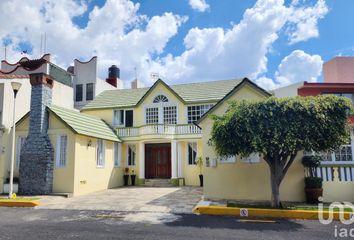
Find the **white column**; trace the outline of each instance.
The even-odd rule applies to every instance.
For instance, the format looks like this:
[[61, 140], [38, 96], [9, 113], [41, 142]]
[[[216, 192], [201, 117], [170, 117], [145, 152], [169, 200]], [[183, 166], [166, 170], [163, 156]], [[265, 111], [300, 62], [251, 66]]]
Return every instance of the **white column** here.
[[140, 179], [144, 179], [145, 177], [145, 146], [144, 142], [140, 142], [139, 145], [139, 177]]
[[171, 178], [174, 179], [178, 177], [177, 174], [177, 142], [176, 140], [172, 140], [171, 143]]
[[178, 177], [181, 178], [183, 177], [183, 163], [182, 146], [182, 142], [178, 142], [177, 147], [177, 151], [178, 167]]

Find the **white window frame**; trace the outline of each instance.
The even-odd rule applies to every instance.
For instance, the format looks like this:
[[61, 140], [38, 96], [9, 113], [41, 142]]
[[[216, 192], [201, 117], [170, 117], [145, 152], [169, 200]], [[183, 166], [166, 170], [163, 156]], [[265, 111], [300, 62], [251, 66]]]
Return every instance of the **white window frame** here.
[[[146, 126], [147, 124], [146, 113], [146, 109], [151, 108], [158, 108], [158, 123], [156, 124], [165, 124], [164, 121], [164, 107], [176, 107], [176, 124], [179, 124], [179, 108], [177, 103], [170, 100], [164, 93], [160, 92], [161, 93], [157, 93], [150, 104], [148, 104], [144, 105], [144, 122]], [[165, 102], [153, 103], [154, 99], [159, 95], [163, 95], [167, 97], [168, 98], [168, 102]]]
[[[113, 112], [113, 119], [112, 123], [113, 121], [113, 126], [118, 127], [124, 127], [125, 125], [125, 110], [123, 109], [114, 109]], [[116, 122], [115, 113], [119, 111], [122, 111], [123, 113], [123, 117], [122, 122], [124, 123], [120, 124]]]
[[[68, 162], [68, 135], [64, 134], [59, 134], [57, 135], [56, 144], [56, 167], [59, 168], [65, 168], [67, 166]], [[62, 147], [61, 142], [62, 137], [66, 137], [65, 155], [65, 160], [63, 165], [62, 163], [61, 155], [62, 151]]]
[[194, 123], [189, 123], [188, 107], [198, 107], [205, 106], [209, 105], [209, 109], [206, 111], [201, 116], [200, 115], [198, 119], [200, 118], [216, 104], [214, 103], [206, 103], [204, 104], [199, 104], [187, 105], [186, 108], [186, 114], [187, 124], [192, 124]]
[[118, 168], [121, 167], [121, 144], [117, 142], [114, 142], [113, 147], [113, 157], [114, 167]]
[[250, 155], [246, 157], [241, 157], [240, 160], [242, 163], [247, 163], [252, 164], [259, 163], [261, 162], [261, 158], [259, 153], [253, 153], [251, 154]]
[[[20, 161], [20, 154], [22, 147], [25, 142], [26, 138], [25, 136], [17, 136], [16, 141], [16, 168], [19, 169]], [[23, 143], [21, 145], [21, 143], [23, 139]]]
[[232, 155], [234, 156], [229, 156], [219, 157], [219, 162], [220, 164], [235, 163], [236, 161], [236, 156]]
[[[195, 141], [190, 141], [188, 142], [187, 143], [187, 148], [186, 155], [187, 165], [190, 166], [194, 166], [198, 165], [196, 163], [198, 156], [198, 151], [199, 151], [198, 147], [198, 143]], [[189, 144], [195, 144], [196, 146], [196, 153], [194, 161], [194, 163], [190, 164], [189, 159]]]
[[[127, 163], [126, 161], [127, 166], [136, 166], [136, 159], [137, 151], [136, 144], [128, 144], [127, 147], [126, 157]], [[129, 151], [130, 147], [134, 147], [131, 149], [133, 150], [135, 154], [134, 155], [134, 159], [133, 163], [135, 164], [130, 164], [129, 161]]]
[[[96, 167], [99, 168], [104, 168], [105, 166], [105, 141], [102, 139], [97, 139], [96, 144]], [[99, 155], [99, 146], [102, 146], [102, 150], [101, 148], [102, 154], [102, 162], [100, 162]], [[102, 142], [102, 145], [99, 143]]]

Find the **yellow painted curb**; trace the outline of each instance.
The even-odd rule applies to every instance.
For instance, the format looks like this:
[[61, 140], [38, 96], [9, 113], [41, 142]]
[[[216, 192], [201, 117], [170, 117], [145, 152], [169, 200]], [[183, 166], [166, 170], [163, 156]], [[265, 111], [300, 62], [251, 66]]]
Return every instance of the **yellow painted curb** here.
[[26, 201], [6, 200], [0, 200], [0, 207], [35, 207], [39, 205], [39, 202], [37, 201]]
[[[294, 210], [272, 209], [248, 208], [246, 208], [248, 211], [248, 217], [262, 217], [281, 218], [304, 219], [310, 219], [317, 220], [319, 219], [319, 215], [318, 211], [310, 210]], [[193, 209], [193, 212], [198, 214], [217, 215], [236, 216], [240, 217], [240, 208], [221, 206], [200, 206]], [[337, 212], [333, 212], [333, 220], [339, 220], [341, 213]], [[350, 219], [352, 213], [348, 212], [344, 212], [343, 215], [346, 220]], [[324, 219], [328, 219], [330, 212], [324, 210], [322, 215]]]

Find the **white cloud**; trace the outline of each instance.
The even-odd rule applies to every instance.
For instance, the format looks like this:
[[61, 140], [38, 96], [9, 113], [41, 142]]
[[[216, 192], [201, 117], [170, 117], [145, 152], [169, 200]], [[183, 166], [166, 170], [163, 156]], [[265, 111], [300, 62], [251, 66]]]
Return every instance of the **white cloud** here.
[[274, 89], [292, 84], [298, 82], [306, 81], [309, 82], [316, 82], [321, 74], [323, 61], [319, 55], [312, 55], [308, 54], [301, 50], [295, 50], [287, 56], [283, 58], [281, 62], [278, 67], [278, 69], [275, 74], [275, 81], [269, 78], [265, 77], [261, 77], [255, 80], [257, 84], [261, 86], [266, 89]]
[[192, 8], [193, 9], [198, 11], [203, 12], [209, 9], [211, 7], [204, 1], [206, 0], [189, 0], [189, 4]]
[[[48, 39], [48, 49], [54, 56], [58, 65], [67, 66], [72, 63], [74, 58], [82, 57], [86, 61], [94, 55], [98, 55], [99, 68], [101, 77], [105, 77], [107, 68], [111, 64], [118, 64], [121, 68], [122, 78], [128, 80], [134, 78], [134, 67], [138, 72], [138, 78], [147, 84], [151, 84], [150, 73], [157, 72], [165, 80], [171, 83], [221, 79], [246, 76], [252, 79], [262, 79], [271, 87], [270, 78], [263, 77], [267, 71], [268, 57], [274, 43], [285, 29], [291, 43], [311, 38], [316, 35], [310, 34], [305, 35], [300, 26], [306, 19], [304, 16], [311, 16], [314, 24], [309, 24], [311, 28], [317, 30], [317, 19], [321, 18], [325, 13], [318, 15], [314, 9], [323, 9], [325, 5], [324, 0], [319, 0], [317, 4], [305, 7], [295, 1], [287, 6], [283, 0], [258, 0], [254, 6], [246, 10], [240, 22], [229, 28], [194, 28], [190, 29], [184, 39], [185, 50], [179, 55], [173, 55], [165, 52], [166, 45], [178, 32], [179, 28], [188, 18], [171, 13], [163, 13], [158, 16], [149, 17], [138, 13], [140, 4], [127, 0], [108, 0], [102, 8], [96, 7], [89, 14], [88, 26], [78, 27], [73, 20], [78, 18], [87, 11], [87, 6], [84, 1], [65, 0], [59, 1], [51, 0], [43, 1], [1, 0], [0, 5], [0, 39], [9, 39], [13, 42], [8, 46], [8, 59], [13, 62], [20, 58], [19, 44], [25, 42], [33, 47], [33, 54], [29, 57], [38, 57], [40, 50], [40, 33], [46, 31]], [[277, 79], [283, 77], [290, 78], [279, 69]], [[305, 11], [305, 15], [299, 13]]]
[[318, 20], [323, 18], [328, 12], [328, 8], [324, 0], [318, 0], [316, 4], [312, 7], [298, 7], [298, 1], [293, 2], [291, 7], [292, 13], [289, 18], [289, 22], [292, 23], [289, 27], [289, 43], [292, 44], [302, 41], [305, 41], [311, 38], [319, 36], [318, 26]]
[[318, 78], [321, 74], [323, 61], [319, 55], [310, 55], [301, 50], [294, 50], [291, 54], [285, 57], [278, 66], [278, 70], [275, 75], [276, 75], [276, 81], [282, 85], [287, 85], [292, 83], [301, 81], [316, 82]]

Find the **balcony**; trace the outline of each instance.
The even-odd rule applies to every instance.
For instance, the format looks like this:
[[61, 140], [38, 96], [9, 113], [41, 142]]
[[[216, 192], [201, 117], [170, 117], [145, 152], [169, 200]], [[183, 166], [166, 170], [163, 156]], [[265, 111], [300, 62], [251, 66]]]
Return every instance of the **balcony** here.
[[173, 125], [165, 124], [157, 124], [155, 125], [145, 125], [138, 127], [132, 127], [116, 128], [117, 133], [119, 137], [136, 137], [146, 135], [180, 135], [201, 134], [202, 130], [196, 126], [192, 124]]

